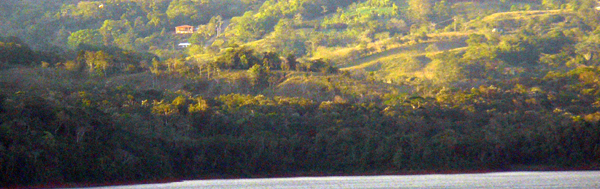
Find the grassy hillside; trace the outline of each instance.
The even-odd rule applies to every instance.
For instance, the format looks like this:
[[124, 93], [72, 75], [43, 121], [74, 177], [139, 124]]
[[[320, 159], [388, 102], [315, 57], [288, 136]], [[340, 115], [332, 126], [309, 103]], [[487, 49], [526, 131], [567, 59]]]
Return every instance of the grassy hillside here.
[[[348, 56], [345, 52], [354, 52], [358, 51], [356, 47], [352, 48], [339, 49], [329, 56], [346, 61], [340, 64], [341, 70], [348, 71], [363, 70], [361, 71], [373, 72], [384, 81], [391, 81], [405, 78], [418, 77], [424, 79], [434, 79], [435, 76], [430, 73], [426, 68], [431, 61], [431, 57], [444, 53], [464, 53], [467, 49], [467, 40], [471, 34], [505, 36], [515, 35], [522, 26], [532, 22], [541, 22], [545, 23], [550, 22], [550, 25], [544, 25], [542, 32], [548, 32], [564, 25], [568, 20], [566, 17], [574, 16], [575, 12], [566, 10], [536, 10], [534, 11], [518, 11], [495, 13], [482, 18], [482, 19], [473, 20], [465, 24], [468, 31], [432, 33], [423, 35], [419, 41], [418, 36], [408, 36], [393, 40], [391, 39], [381, 42], [370, 43], [366, 46], [373, 49], [371, 52], [361, 54], [359, 58], [349, 59], [342, 59]], [[374, 50], [375, 46], [382, 46], [381, 43], [385, 43], [385, 49]]]

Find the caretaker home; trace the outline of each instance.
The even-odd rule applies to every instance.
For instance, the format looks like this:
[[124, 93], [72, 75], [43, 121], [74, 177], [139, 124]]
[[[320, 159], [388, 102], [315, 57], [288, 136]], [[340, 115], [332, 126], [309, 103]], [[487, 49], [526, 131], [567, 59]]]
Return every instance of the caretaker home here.
[[177, 34], [190, 34], [194, 32], [194, 27], [189, 25], [181, 25], [183, 26], [179, 26], [175, 27], [175, 30]]
[[189, 47], [191, 44], [187, 42], [181, 42], [183, 43], [179, 43], [177, 46], [178, 49], [181, 49]]

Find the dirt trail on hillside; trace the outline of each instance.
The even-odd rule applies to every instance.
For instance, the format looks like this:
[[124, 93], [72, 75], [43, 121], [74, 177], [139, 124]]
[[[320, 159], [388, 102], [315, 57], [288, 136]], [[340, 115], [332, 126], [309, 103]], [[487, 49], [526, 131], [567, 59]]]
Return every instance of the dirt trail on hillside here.
[[408, 51], [416, 51], [420, 54], [425, 52], [425, 48], [435, 43], [439, 51], [449, 50], [459, 48], [465, 47], [467, 44], [462, 40], [452, 40], [454, 41], [431, 42], [425, 42], [413, 45], [409, 45], [393, 48], [385, 51], [360, 58], [340, 69], [345, 70], [349, 70], [354, 68], [359, 67], [363, 64], [375, 61], [376, 60]]

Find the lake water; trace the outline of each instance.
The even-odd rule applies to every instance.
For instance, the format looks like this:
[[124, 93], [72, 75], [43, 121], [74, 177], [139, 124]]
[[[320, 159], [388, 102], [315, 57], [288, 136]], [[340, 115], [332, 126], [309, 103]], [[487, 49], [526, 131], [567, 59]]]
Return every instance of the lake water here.
[[307, 188], [322, 189], [355, 188], [359, 189], [370, 188], [374, 189], [395, 188], [586, 188], [600, 188], [600, 171], [567, 171], [563, 172], [509, 172], [493, 173], [471, 174], [446, 174], [424, 175], [382, 176], [351, 176], [329, 177], [307, 177], [285, 178], [263, 179], [228, 179], [206, 180], [194, 180], [169, 183], [103, 187], [94, 187], [93, 189], [188, 189], [196, 188], [219, 189], [227, 188], [256, 189], [272, 188], [277, 189]]

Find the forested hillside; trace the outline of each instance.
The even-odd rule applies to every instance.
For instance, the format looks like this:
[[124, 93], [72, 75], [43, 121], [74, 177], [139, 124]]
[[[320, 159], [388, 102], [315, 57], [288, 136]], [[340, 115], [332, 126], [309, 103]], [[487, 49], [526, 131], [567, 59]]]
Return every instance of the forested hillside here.
[[[547, 0], [529, 1], [507, 0], [244, 0], [4, 0], [0, 2], [0, 187], [100, 184], [174, 179], [349, 174], [384, 174], [434, 172], [570, 169], [598, 169], [600, 161], [600, 13], [595, 0]], [[177, 33], [175, 27], [191, 25], [192, 33]]]

